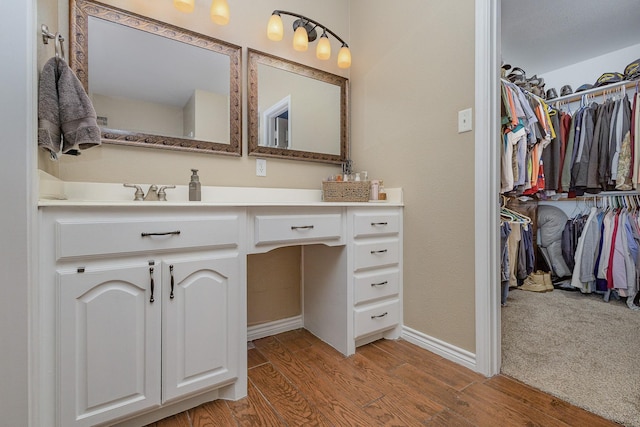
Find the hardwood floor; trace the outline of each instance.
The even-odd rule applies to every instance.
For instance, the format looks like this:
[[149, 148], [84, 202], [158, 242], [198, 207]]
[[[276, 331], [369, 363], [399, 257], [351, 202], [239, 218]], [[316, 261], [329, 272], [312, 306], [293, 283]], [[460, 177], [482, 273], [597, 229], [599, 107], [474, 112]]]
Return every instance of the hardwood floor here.
[[502, 375], [487, 378], [402, 340], [393, 341], [381, 340], [358, 348], [356, 355], [346, 358], [305, 330], [297, 330], [254, 341], [255, 348], [248, 349], [248, 397], [237, 401], [214, 401], [177, 415], [154, 423], [151, 427], [260, 426], [461, 426], [615, 426], [619, 425]]

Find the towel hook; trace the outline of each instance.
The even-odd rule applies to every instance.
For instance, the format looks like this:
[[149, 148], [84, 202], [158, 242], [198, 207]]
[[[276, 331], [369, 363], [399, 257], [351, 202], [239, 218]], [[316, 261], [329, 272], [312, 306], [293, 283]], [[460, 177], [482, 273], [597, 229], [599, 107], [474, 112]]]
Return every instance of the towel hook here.
[[59, 33], [56, 33], [55, 38], [55, 56], [64, 60], [65, 60], [64, 47], [63, 43], [64, 39]]
[[55, 40], [55, 56], [59, 58], [65, 59], [63, 42], [65, 40], [63, 36], [57, 32], [54, 34], [50, 32], [48, 26], [45, 24], [41, 24], [41, 31], [44, 44], [48, 44], [49, 40], [51, 39]]

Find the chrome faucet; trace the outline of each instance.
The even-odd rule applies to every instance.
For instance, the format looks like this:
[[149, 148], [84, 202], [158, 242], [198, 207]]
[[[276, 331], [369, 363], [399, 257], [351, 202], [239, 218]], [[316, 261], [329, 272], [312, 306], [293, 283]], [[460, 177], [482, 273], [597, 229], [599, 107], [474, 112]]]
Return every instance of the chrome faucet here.
[[154, 183], [150, 186], [146, 195], [146, 197], [140, 185], [133, 184], [122, 184], [126, 187], [135, 188], [134, 201], [166, 201], [166, 189], [175, 188], [175, 185], [167, 186], [163, 186], [159, 189]]
[[152, 184], [149, 188], [147, 194], [144, 198], [144, 201], [157, 201], [159, 200], [158, 195], [158, 191], [157, 193], [158, 187], [154, 184]]

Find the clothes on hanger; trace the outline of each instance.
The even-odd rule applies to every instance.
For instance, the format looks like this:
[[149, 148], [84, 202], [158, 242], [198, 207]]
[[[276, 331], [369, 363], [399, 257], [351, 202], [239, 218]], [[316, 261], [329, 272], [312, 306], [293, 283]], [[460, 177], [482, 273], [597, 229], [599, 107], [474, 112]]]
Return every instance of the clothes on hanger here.
[[603, 191], [637, 189], [640, 181], [640, 103], [637, 90], [630, 99], [623, 86], [619, 91], [605, 91], [602, 95], [602, 100], [599, 104], [593, 95], [583, 96], [578, 109], [572, 113], [568, 104], [558, 103], [554, 106], [508, 81], [501, 80], [502, 110], [501, 193], [513, 195], [535, 195], [542, 198], [561, 192], [568, 192], [570, 197]]
[[627, 298], [628, 307], [635, 310], [640, 310], [639, 306], [634, 303], [640, 286], [640, 211], [638, 211], [638, 196], [602, 196], [601, 201], [603, 206], [590, 208], [588, 215], [580, 214], [568, 221], [563, 234], [563, 258], [571, 256], [571, 264], [567, 263], [572, 268], [571, 286], [583, 293], [602, 293], [606, 302], [613, 295]]
[[533, 237], [533, 228], [532, 219], [526, 215], [506, 207], [507, 200], [503, 196], [503, 204], [500, 211], [501, 227], [501, 304], [506, 305], [509, 289], [521, 285], [526, 278], [534, 271], [535, 263]]

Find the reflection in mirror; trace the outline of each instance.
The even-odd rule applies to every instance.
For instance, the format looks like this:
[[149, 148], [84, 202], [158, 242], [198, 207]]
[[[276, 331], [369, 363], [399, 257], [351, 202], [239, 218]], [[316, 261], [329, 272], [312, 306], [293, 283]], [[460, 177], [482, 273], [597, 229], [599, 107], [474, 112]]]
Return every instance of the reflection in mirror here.
[[71, 0], [71, 46], [70, 65], [87, 90], [96, 110], [102, 131], [103, 142], [110, 143], [202, 152], [241, 155], [241, 130], [240, 47], [183, 29], [89, 0]]
[[348, 139], [347, 99], [348, 93], [348, 80], [342, 77], [250, 49], [248, 53], [249, 113], [249, 155], [274, 157], [334, 163], [342, 163], [347, 159]]

